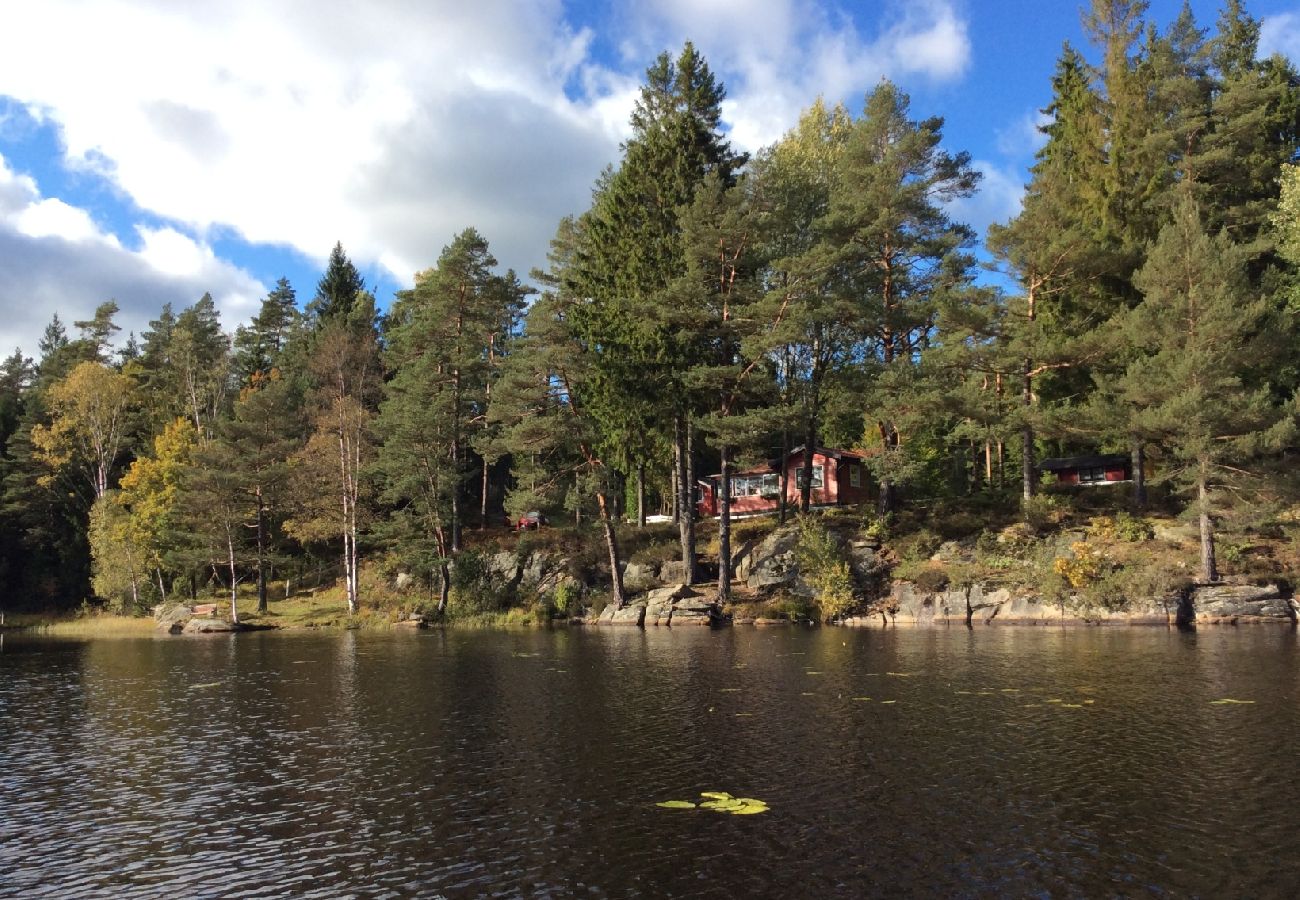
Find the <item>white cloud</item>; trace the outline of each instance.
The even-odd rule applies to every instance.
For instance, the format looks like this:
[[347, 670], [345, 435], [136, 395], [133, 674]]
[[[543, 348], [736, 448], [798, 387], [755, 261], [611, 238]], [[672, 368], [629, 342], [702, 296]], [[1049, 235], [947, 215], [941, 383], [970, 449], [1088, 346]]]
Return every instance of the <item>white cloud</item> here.
[[668, 0], [662, 3], [637, 5], [633, 13], [640, 16], [640, 52], [645, 56], [664, 46], [678, 46], [688, 37], [697, 43], [716, 72], [724, 71], [730, 96], [723, 107], [735, 145], [750, 152], [774, 141], [795, 124], [799, 113], [819, 95], [833, 101], [843, 98], [856, 115], [861, 97], [882, 79], [916, 76], [945, 81], [962, 75], [971, 63], [971, 46], [965, 23], [948, 0], [918, 0], [883, 4], [879, 33], [867, 35], [847, 12], [806, 0]]
[[1259, 52], [1262, 57], [1268, 57], [1275, 53], [1279, 53], [1300, 64], [1300, 13], [1283, 13], [1263, 18], [1261, 25]]
[[[581, 206], [600, 167], [616, 155], [617, 137], [610, 123], [626, 119], [629, 93], [617, 80], [592, 75], [592, 86], [615, 88], [613, 109], [604, 94], [580, 103], [567, 99], [563, 87], [585, 71], [590, 34], [563, 25], [560, 0], [455, 2], [283, 3], [243, 0], [204, 5], [161, 2], [44, 0], [7, 11], [7, 34], [60, 35], [59, 41], [10, 41], [0, 59], [0, 94], [10, 95], [60, 124], [71, 164], [103, 172], [141, 207], [201, 234], [228, 225], [249, 241], [286, 244], [321, 259], [338, 239], [360, 262], [383, 259], [400, 278], [429, 265], [455, 232], [471, 224], [481, 227], [501, 257], [539, 263], [549, 234], [525, 233], [513, 223], [520, 184], [537, 177], [550, 183], [543, 199], [549, 223]], [[565, 173], [537, 171], [538, 158], [564, 160]], [[473, 179], [479, 187], [472, 205], [456, 199]], [[395, 193], [368, 194], [376, 185], [389, 185]], [[537, 218], [534, 207], [521, 210], [523, 220]], [[483, 134], [485, 120], [500, 130]]]
[[167, 302], [179, 310], [197, 300], [206, 290], [212, 293], [228, 330], [250, 317], [266, 287], [245, 272], [217, 258], [209, 247], [171, 228], [139, 229], [143, 247], [137, 251], [124, 248], [113, 235], [102, 232], [86, 211], [54, 198], [42, 198], [31, 176], [14, 172], [0, 155], [0, 312], [0, 348], [20, 347], [32, 356], [41, 332], [56, 311], [66, 323], [89, 318], [98, 304], [113, 297], [121, 309], [116, 321], [124, 333], [141, 332]]
[[[611, 14], [632, 29], [623, 43], [627, 69], [595, 60], [593, 31], [568, 25], [563, 0], [381, 0], [369, 3], [244, 0], [199, 4], [154, 0], [43, 0], [9, 6], [4, 26], [11, 39], [0, 57], [0, 94], [15, 98], [39, 118], [58, 124], [70, 166], [102, 174], [138, 206], [178, 226], [169, 233], [141, 232], [145, 247], [136, 262], [177, 278], [193, 279], [216, 264], [202, 253], [204, 240], [215, 230], [232, 230], [246, 241], [291, 247], [320, 260], [338, 240], [361, 265], [382, 264], [400, 281], [429, 266], [455, 233], [472, 224], [485, 234], [501, 262], [523, 271], [544, 261], [547, 243], [560, 216], [584, 209], [599, 170], [617, 158], [645, 63], [654, 53], [693, 37], [732, 93], [724, 109], [735, 145], [751, 151], [778, 138], [817, 95], [856, 101], [883, 76], [953, 79], [970, 64], [970, 40], [954, 0], [888, 0], [872, 19], [810, 0], [670, 0], [654, 5], [625, 0]], [[95, 223], [52, 205], [28, 226], [43, 235], [94, 237]]]
[[1047, 143], [1047, 135], [1041, 130], [1052, 122], [1052, 117], [1039, 110], [1034, 110], [1025, 114], [1007, 127], [998, 130], [996, 136], [996, 145], [999, 152], [1008, 157], [1019, 159], [1024, 159], [1033, 155]]
[[989, 225], [1005, 223], [1020, 212], [1025, 188], [1024, 178], [1016, 166], [1004, 166], [984, 160], [971, 160], [971, 166], [983, 174], [978, 192], [972, 197], [955, 201], [949, 205], [949, 211], [954, 219], [973, 228], [979, 234], [985, 234]]
[[75, 242], [97, 240], [117, 244], [116, 237], [102, 233], [85, 210], [71, 206], [56, 198], [47, 198], [31, 204], [12, 217], [12, 222], [17, 231], [29, 237], [56, 237]]

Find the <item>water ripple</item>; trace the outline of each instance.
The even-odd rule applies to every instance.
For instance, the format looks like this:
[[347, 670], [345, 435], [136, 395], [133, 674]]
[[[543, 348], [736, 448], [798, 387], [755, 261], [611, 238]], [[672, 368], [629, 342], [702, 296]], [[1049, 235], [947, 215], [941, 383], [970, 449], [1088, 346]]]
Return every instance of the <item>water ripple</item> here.
[[[1293, 633], [1225, 629], [1190, 635], [1158, 630], [945, 629], [890, 632], [733, 629], [392, 635], [242, 635], [234, 639], [6, 643], [0, 657], [0, 897], [537, 896], [929, 896], [1274, 895], [1300, 882], [1290, 817], [1300, 798], [1289, 764], [1299, 734], [1297, 643]], [[763, 798], [772, 811], [752, 818], [658, 809], [656, 800], [690, 798], [707, 789]], [[1225, 696], [1255, 703], [1215, 706]]]

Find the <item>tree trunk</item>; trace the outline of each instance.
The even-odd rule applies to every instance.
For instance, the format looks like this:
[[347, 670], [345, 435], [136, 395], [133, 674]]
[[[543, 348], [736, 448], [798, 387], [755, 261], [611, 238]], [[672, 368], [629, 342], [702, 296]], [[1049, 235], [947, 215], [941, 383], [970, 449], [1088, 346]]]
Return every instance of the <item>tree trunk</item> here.
[[805, 437], [802, 468], [798, 485], [800, 493], [799, 511], [805, 514], [809, 511], [811, 500], [813, 462], [815, 451], [816, 429], [816, 420], [811, 416], [806, 420]]
[[788, 517], [788, 501], [787, 497], [789, 476], [788, 459], [791, 451], [789, 429], [783, 427], [781, 453], [779, 467], [779, 523], [784, 525]]
[[1141, 439], [1135, 437], [1132, 442], [1131, 453], [1131, 460], [1133, 491], [1132, 496], [1134, 507], [1138, 510], [1145, 509], [1148, 501], [1144, 470], [1145, 458], [1144, 445]]
[[237, 606], [237, 580], [236, 559], [233, 539], [228, 528], [227, 531], [227, 539], [228, 561], [230, 577], [231, 622], [235, 625], [239, 625], [239, 618]]
[[445, 558], [439, 562], [439, 601], [437, 607], [437, 613], [440, 617], [444, 615], [448, 604], [450, 583], [450, 573], [448, 564]]
[[458, 438], [453, 438], [450, 449], [452, 460], [452, 467], [454, 474], [450, 496], [450, 519], [451, 548], [453, 555], [461, 550], [461, 521], [460, 498], [461, 475], [460, 466], [460, 450]]
[[719, 480], [719, 545], [718, 568], [718, 603], [723, 604], [730, 603], [732, 572], [730, 515], [731, 459], [729, 445], [723, 444], [720, 449], [721, 473]]
[[678, 414], [674, 420], [674, 437], [677, 479], [677, 513], [681, 558], [684, 569], [684, 577], [687, 584], [694, 584], [696, 579], [695, 561], [694, 511], [692, 507], [693, 487], [689, 457], [691, 452], [689, 433], [690, 429], [684, 414]]
[[623, 609], [626, 603], [617, 537], [610, 514], [608, 499], [604, 491], [598, 491], [596, 495], [602, 529], [606, 544], [611, 570], [611, 579], [614, 601], [616, 610]]
[[645, 476], [645, 462], [640, 460], [637, 464], [637, 528], [644, 528], [646, 524], [646, 499]]
[[480, 531], [485, 530], [488, 524], [488, 500], [489, 478], [489, 465], [485, 457], [482, 464], [481, 484], [480, 523]]
[[1202, 581], [1209, 583], [1219, 581], [1216, 561], [1213, 528], [1209, 509], [1207, 479], [1203, 466], [1198, 482], [1198, 508], [1200, 531]]
[[263, 497], [259, 486], [256, 494], [257, 502], [257, 523], [256, 521], [258, 597], [257, 611], [260, 615], [267, 613], [268, 609], [266, 564], [265, 559], [266, 536], [265, 519], [265, 509]]

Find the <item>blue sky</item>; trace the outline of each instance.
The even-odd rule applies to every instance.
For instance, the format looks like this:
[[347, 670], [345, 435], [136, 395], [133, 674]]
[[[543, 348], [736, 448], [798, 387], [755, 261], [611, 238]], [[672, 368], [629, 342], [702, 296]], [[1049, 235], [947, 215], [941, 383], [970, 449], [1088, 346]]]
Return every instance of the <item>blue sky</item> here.
[[[751, 152], [776, 139], [819, 94], [859, 112], [864, 94], [886, 76], [910, 93], [915, 116], [944, 116], [946, 147], [970, 152], [985, 176], [982, 192], [955, 212], [979, 229], [1013, 214], [1036, 143], [1034, 129], [1063, 40], [1085, 47], [1074, 0], [685, 0], [586, 2], [551, 0], [378, 0], [364, 5], [323, 0], [229, 0], [219, 4], [154, 0], [0, 0], [7, 41], [0, 62], [0, 353], [18, 345], [29, 354], [54, 311], [71, 323], [111, 296], [120, 303], [122, 328], [139, 332], [167, 301], [179, 310], [210, 290], [229, 330], [251, 317], [261, 296], [283, 274], [308, 301], [330, 248], [340, 240], [384, 305], [462, 229], [474, 225], [487, 237], [501, 264], [523, 273], [542, 263], [558, 218], [585, 209], [599, 169], [616, 159], [640, 76], [656, 54], [693, 39], [727, 87], [726, 122], [735, 144]], [[1264, 47], [1300, 60], [1300, 12], [1292, 1], [1248, 0], [1248, 9], [1264, 23]], [[1152, 0], [1150, 17], [1163, 27], [1176, 15], [1180, 0]], [[1203, 27], [1214, 26], [1218, 2], [1191, 3]]]

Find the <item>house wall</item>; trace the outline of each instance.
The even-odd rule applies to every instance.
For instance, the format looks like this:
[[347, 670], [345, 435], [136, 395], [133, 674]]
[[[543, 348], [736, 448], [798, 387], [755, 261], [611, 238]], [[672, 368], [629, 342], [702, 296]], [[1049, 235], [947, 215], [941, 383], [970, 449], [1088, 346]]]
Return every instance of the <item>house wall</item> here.
[[[823, 484], [821, 488], [813, 488], [810, 493], [810, 504], [815, 505], [854, 504], [868, 502], [867, 473], [862, 461], [846, 459], [837, 460], [820, 453], [814, 453], [813, 466], [821, 466], [823, 470]], [[732, 515], [745, 515], [777, 511], [780, 499], [774, 496], [751, 495], [731, 498], [731, 511]], [[788, 458], [786, 465], [787, 487], [787, 508], [796, 508], [801, 498], [797, 479], [797, 470], [802, 467], [802, 453]], [[717, 482], [712, 480], [709, 489], [702, 488], [698, 508], [700, 516], [715, 516], [720, 513], [714, 486]], [[853, 487], [851, 483], [850, 466], [859, 468], [859, 487]]]
[[[1128, 468], [1121, 466], [1116, 467], [1108, 467], [1105, 472], [1105, 483], [1129, 481]], [[1069, 485], [1080, 485], [1079, 469], [1064, 469], [1057, 472], [1057, 483]], [[1100, 482], [1089, 482], [1094, 484]]]

